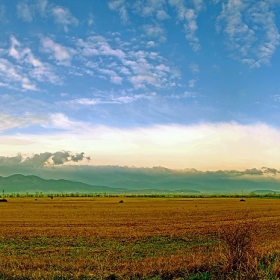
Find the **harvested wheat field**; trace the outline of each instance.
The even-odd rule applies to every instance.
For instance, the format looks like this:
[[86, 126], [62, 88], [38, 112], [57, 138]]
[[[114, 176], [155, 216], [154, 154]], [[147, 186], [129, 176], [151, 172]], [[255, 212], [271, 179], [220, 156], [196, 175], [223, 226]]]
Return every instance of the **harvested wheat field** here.
[[280, 199], [258, 199], [248, 198], [244, 203], [236, 198], [134, 198], [122, 197], [123, 203], [119, 203], [120, 198], [94, 198], [37, 198], [10, 198], [8, 202], [0, 205], [1, 216], [0, 239], [0, 279], [280, 279]]

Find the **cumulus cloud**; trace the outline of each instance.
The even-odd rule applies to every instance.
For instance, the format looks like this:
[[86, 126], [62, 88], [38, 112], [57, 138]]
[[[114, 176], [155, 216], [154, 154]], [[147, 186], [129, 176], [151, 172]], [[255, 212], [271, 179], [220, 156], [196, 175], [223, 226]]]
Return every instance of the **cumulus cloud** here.
[[34, 154], [31, 156], [25, 156], [19, 153], [18, 155], [14, 156], [0, 156], [0, 166], [13, 165], [17, 165], [35, 167], [40, 167], [54, 165], [62, 165], [66, 163], [77, 162], [83, 161], [85, 159], [89, 161], [91, 157], [86, 157], [84, 153], [75, 153], [67, 151], [59, 151], [54, 153], [48, 152], [46, 152], [38, 154]]
[[275, 15], [270, 8], [270, 3], [267, 1], [253, 2], [255, 1], [240, 1], [230, 0], [226, 3], [222, 4], [222, 11], [217, 20], [217, 30], [223, 32], [227, 38], [226, 42], [229, 50], [230, 50], [235, 58], [248, 65], [252, 68], [260, 67], [262, 65], [269, 65], [271, 57], [274, 53], [276, 48], [279, 43], [280, 36], [275, 23]]

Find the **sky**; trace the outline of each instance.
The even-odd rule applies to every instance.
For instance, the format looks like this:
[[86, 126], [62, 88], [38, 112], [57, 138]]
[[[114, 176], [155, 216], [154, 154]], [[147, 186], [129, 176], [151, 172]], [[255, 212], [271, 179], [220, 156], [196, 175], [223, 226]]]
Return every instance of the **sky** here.
[[7, 163], [17, 159], [23, 160], [39, 157], [53, 164], [112, 165], [142, 167], [163, 166], [176, 169], [192, 168], [207, 170], [260, 168], [265, 167], [280, 169], [280, 48], [280, 1], [274, 0], [208, 0], [90, 0], [80, 1], [58, 0], [18, 1], [0, 0], [0, 158]]

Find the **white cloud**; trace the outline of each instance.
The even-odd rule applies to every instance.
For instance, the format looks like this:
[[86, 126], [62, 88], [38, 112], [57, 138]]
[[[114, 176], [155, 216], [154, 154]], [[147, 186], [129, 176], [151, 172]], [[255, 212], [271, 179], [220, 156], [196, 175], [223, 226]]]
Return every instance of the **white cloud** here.
[[51, 53], [57, 62], [64, 64], [69, 65], [72, 58], [73, 53], [74, 55], [74, 50], [70, 48], [66, 47], [54, 42], [53, 40], [47, 37], [45, 38], [43, 38], [41, 42], [42, 44], [42, 49], [44, 52]]
[[197, 81], [196, 79], [193, 79], [189, 80], [189, 87], [191, 88], [195, 87], [195, 85]]
[[69, 131], [73, 131], [79, 132], [77, 131], [82, 131], [84, 126], [85, 127], [88, 126], [88, 125], [82, 122], [70, 120], [67, 116], [62, 113], [53, 113], [55, 114], [51, 114], [49, 118], [49, 122], [43, 126], [47, 128], [56, 128]]
[[227, 37], [227, 44], [229, 49], [233, 54], [235, 58], [248, 65], [252, 68], [270, 64], [270, 60], [275, 51], [276, 47], [279, 43], [280, 37], [275, 22], [275, 15], [270, 9], [269, 2], [262, 1], [258, 2], [229, 0], [228, 3], [222, 5], [222, 11], [217, 20], [217, 31], [222, 30]]
[[[174, 72], [167, 64], [166, 60], [156, 52], [138, 51], [127, 51], [123, 46], [124, 42], [117, 42], [121, 47], [113, 48], [105, 38], [101, 36], [90, 36], [85, 41], [81, 39], [77, 40], [76, 44], [82, 57], [81, 60], [85, 60], [85, 66], [91, 69], [84, 69], [84, 72], [93, 76], [98, 76], [99, 73], [109, 76], [111, 82], [114, 83], [121, 84], [124, 80], [128, 81], [137, 89], [147, 89], [147, 86], [151, 86], [163, 88], [169, 88], [173, 82], [173, 80], [179, 78], [172, 72]], [[92, 57], [89, 62], [88, 57]]]
[[33, 10], [27, 2], [22, 1], [17, 4], [17, 13], [18, 17], [24, 20], [24, 21], [31, 22], [33, 19]]
[[56, 23], [63, 25], [65, 32], [68, 32], [69, 25], [73, 25], [74, 26], [78, 25], [79, 21], [74, 17], [68, 9], [64, 7], [57, 6], [52, 9], [52, 14], [54, 18]]
[[127, 22], [128, 20], [128, 15], [126, 7], [126, 1], [124, 0], [111, 0], [108, 5], [111, 10], [118, 11], [119, 14], [123, 22]]
[[159, 13], [157, 12], [160, 11], [159, 16], [161, 20], [165, 19], [169, 17], [165, 11], [164, 8], [165, 4], [165, 0], [136, 0], [134, 4], [134, 11], [141, 15], [145, 17], [150, 16], [154, 16], [155, 13]]
[[40, 0], [35, 4], [37, 4], [37, 8], [41, 16], [46, 16], [46, 13], [48, 2], [47, 0]]
[[155, 47], [155, 45], [156, 45], [154, 41], [148, 41], [146, 45], [147, 47], [148, 48]]
[[0, 58], [0, 79], [5, 82], [2, 85], [13, 83], [19, 84], [20, 87], [24, 90], [36, 90], [36, 85], [30, 81], [26, 74], [24, 74], [22, 67], [14, 65], [11, 63], [6, 59], [4, 59]]
[[163, 20], [168, 19], [171, 17], [163, 10], [158, 10], [156, 16], [158, 20]]
[[6, 9], [5, 10], [5, 6], [0, 4], [0, 21], [4, 21]]
[[99, 56], [97, 55], [111, 56], [118, 57], [116, 58], [121, 59], [125, 57], [125, 53], [120, 49], [113, 49], [109, 44], [105, 38], [101, 36], [89, 36], [85, 42], [81, 39], [77, 40], [77, 43], [76, 43], [78, 47], [81, 51], [84, 56]]
[[189, 65], [189, 69], [194, 73], [199, 73], [200, 72], [199, 67], [199, 65], [195, 63], [190, 63]]
[[28, 79], [33, 78], [40, 82], [44, 81], [48, 81], [54, 84], [60, 84], [60, 78], [54, 74], [55, 72], [52, 66], [46, 63], [41, 62], [38, 58], [35, 57], [30, 48], [24, 48], [20, 42], [13, 36], [11, 36], [11, 46], [8, 52], [9, 56], [16, 60], [17, 63], [22, 66], [17, 68], [21, 71], [18, 73], [24, 72], [23, 76], [25, 75], [26, 77], [22, 86], [25, 90], [36, 90], [36, 85], [31, 83], [26, 81], [28, 75]]
[[92, 13], [89, 13], [88, 21], [88, 25], [91, 26], [94, 22], [94, 18]]
[[184, 0], [168, 0], [169, 4], [176, 9], [178, 18], [180, 21], [184, 21], [184, 29], [186, 34], [186, 38], [190, 43], [191, 46], [194, 51], [198, 51], [200, 48], [199, 40], [195, 34], [198, 28], [197, 23], [197, 17], [202, 7], [203, 3], [201, 0], [192, 0], [192, 4], [193, 8], [190, 8], [185, 5], [186, 4]]
[[54, 134], [38, 135], [24, 134], [12, 136], [0, 136], [0, 151], [7, 151], [7, 143], [12, 143], [9, 154], [20, 151], [24, 153], [42, 153], [42, 147], [48, 147], [49, 151], [67, 150], [72, 151], [84, 146], [83, 152], [93, 158], [92, 165], [116, 165], [141, 167], [164, 166], [170, 168], [195, 168], [201, 170], [211, 170], [228, 169], [243, 170], [250, 167], [261, 168], [266, 165], [278, 168], [280, 153], [278, 148], [280, 140], [280, 131], [263, 123], [259, 123], [248, 125], [242, 125], [234, 123], [208, 123], [186, 126], [172, 125], [141, 127], [130, 129], [124, 129], [100, 126], [91, 126], [87, 124], [69, 120], [66, 116], [60, 115], [53, 116], [54, 122], [50, 123], [50, 127], [63, 128], [65, 131]]
[[4, 132], [3, 131], [15, 128], [23, 128], [34, 125], [39, 124], [46, 122], [46, 119], [40, 116], [33, 114], [26, 114], [18, 116], [16, 115], [10, 115], [1, 113], [0, 116], [0, 132]]
[[193, 98], [197, 97], [197, 93], [195, 92], [185, 91], [187, 92], [185, 92], [182, 94], [173, 94], [170, 96], [167, 97], [169, 98], [179, 99], [186, 98]]
[[146, 24], [142, 26], [142, 28], [146, 34], [146, 36], [156, 38], [161, 42], [167, 41], [166, 40], [165, 32], [163, 28], [157, 25], [156, 26], [154, 25]]
[[112, 94], [104, 96], [97, 97], [91, 98], [82, 98], [71, 100], [61, 102], [61, 103], [76, 107], [81, 105], [82, 106], [90, 106], [102, 104], [126, 104], [138, 101], [139, 100], [149, 99], [153, 98], [154, 95], [148, 94], [136, 94], [132, 95], [132, 94], [129, 95], [125, 93], [121, 94]]
[[21, 56], [16, 48], [18, 46], [20, 46], [20, 44], [17, 39], [13, 36], [9, 39], [11, 39], [11, 46], [9, 51], [9, 55], [16, 59], [20, 59], [21, 57]]
[[117, 75], [115, 71], [107, 69], [98, 69], [98, 71], [109, 76], [110, 77], [110, 81], [113, 83], [118, 84], [122, 84], [122, 82], [123, 78]]

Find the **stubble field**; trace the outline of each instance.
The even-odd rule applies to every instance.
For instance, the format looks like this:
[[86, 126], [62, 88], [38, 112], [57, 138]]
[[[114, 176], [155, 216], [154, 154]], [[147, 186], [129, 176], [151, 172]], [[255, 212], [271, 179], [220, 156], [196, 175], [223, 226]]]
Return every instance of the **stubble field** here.
[[[7, 203], [0, 203], [1, 218], [0, 235], [0, 279], [250, 279], [280, 279], [280, 199], [247, 199], [243, 202], [236, 198], [131, 198], [98, 198], [92, 198], [25, 198], [10, 198]], [[246, 240], [241, 250], [242, 263], [233, 263], [234, 253], [231, 253], [230, 245], [235, 251], [239, 245], [229, 243], [243, 236]], [[119, 203], [120, 199], [125, 203]]]

